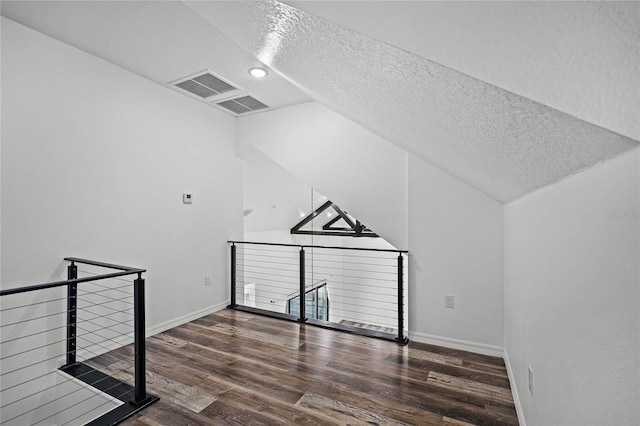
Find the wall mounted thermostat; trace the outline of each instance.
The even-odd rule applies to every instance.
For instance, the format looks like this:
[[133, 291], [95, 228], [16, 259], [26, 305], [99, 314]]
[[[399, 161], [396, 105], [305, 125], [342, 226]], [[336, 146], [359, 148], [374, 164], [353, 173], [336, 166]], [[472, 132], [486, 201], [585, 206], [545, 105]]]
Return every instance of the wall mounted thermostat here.
[[183, 204], [192, 204], [193, 202], [193, 194], [189, 193], [183, 193]]

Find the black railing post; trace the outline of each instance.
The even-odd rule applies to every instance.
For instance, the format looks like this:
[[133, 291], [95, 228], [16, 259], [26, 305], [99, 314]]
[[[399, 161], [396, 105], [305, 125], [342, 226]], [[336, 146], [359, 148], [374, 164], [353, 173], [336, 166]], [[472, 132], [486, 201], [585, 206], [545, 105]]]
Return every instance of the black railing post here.
[[404, 261], [402, 253], [399, 253], [397, 260], [397, 282], [398, 300], [397, 304], [398, 322], [398, 334], [395, 340], [400, 343], [405, 344], [409, 341], [404, 335], [404, 306], [403, 302], [404, 290], [404, 280], [403, 271], [404, 273], [403, 261]]
[[132, 402], [135, 406], [143, 403], [147, 401], [146, 386], [145, 330], [145, 281], [139, 272], [138, 278], [134, 280], [134, 334], [135, 390], [135, 396]]
[[300, 285], [299, 292], [299, 322], [304, 322], [307, 320], [305, 311], [306, 305], [305, 282], [305, 251], [303, 245], [300, 248], [299, 257]]
[[[66, 365], [69, 366], [76, 363], [77, 317], [77, 284], [69, 284], [67, 287], [67, 323], [66, 356]], [[67, 279], [72, 280], [77, 278], [77, 266], [72, 262], [67, 268]]]
[[227, 308], [234, 308], [237, 306], [236, 293], [237, 282], [236, 281], [237, 271], [236, 258], [237, 260], [236, 253], [236, 245], [232, 243], [231, 250], [231, 287], [230, 304]]

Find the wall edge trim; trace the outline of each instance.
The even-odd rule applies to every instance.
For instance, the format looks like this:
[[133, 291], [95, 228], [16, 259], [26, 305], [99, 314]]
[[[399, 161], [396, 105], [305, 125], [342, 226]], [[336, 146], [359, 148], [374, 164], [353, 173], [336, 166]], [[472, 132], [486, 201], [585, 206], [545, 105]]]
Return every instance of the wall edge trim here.
[[413, 332], [409, 331], [409, 339], [418, 342], [442, 346], [454, 349], [463, 350], [480, 354], [494, 356], [502, 358], [504, 354], [504, 348], [499, 346], [491, 345], [482, 343], [463, 340], [417, 332]]
[[231, 301], [227, 300], [226, 301], [183, 315], [146, 329], [146, 336], [147, 338], [175, 327], [195, 320], [202, 317], [219, 311], [226, 308]]
[[513, 399], [515, 405], [518, 421], [520, 426], [526, 426], [526, 423], [521, 403], [519, 397], [512, 368], [506, 348], [503, 354], [503, 359], [504, 359], [508, 377]]

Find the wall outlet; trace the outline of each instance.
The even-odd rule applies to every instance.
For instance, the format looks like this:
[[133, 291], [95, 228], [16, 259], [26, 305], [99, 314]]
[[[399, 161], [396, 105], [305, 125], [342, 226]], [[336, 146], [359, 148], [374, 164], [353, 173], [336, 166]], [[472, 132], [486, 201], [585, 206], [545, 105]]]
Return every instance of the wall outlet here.
[[445, 295], [445, 308], [454, 308], [454, 296], [452, 295]]
[[204, 285], [206, 286], [210, 286], [211, 284], [211, 277], [209, 275], [205, 275], [204, 280]]
[[531, 366], [528, 366], [528, 387], [530, 392], [533, 397], [534, 394], [534, 380], [533, 371]]
[[192, 204], [193, 202], [193, 194], [189, 193], [183, 193], [183, 203], [186, 204]]

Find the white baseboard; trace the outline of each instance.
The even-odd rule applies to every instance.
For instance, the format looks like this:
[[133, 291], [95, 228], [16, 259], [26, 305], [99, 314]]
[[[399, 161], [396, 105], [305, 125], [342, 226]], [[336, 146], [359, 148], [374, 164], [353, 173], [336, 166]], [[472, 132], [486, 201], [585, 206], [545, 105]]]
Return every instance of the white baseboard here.
[[409, 339], [418, 342], [431, 344], [461, 350], [487, 355], [494, 356], [502, 358], [504, 354], [504, 350], [502, 347], [457, 339], [417, 332], [413, 332], [409, 331]]
[[511, 389], [519, 424], [521, 426], [526, 426], [526, 422], [524, 416], [515, 381], [515, 379], [509, 357], [507, 352], [505, 348], [503, 355]]
[[227, 301], [178, 317], [146, 329], [146, 338], [162, 332], [197, 319], [224, 309], [229, 305], [230, 301], [228, 299]]

